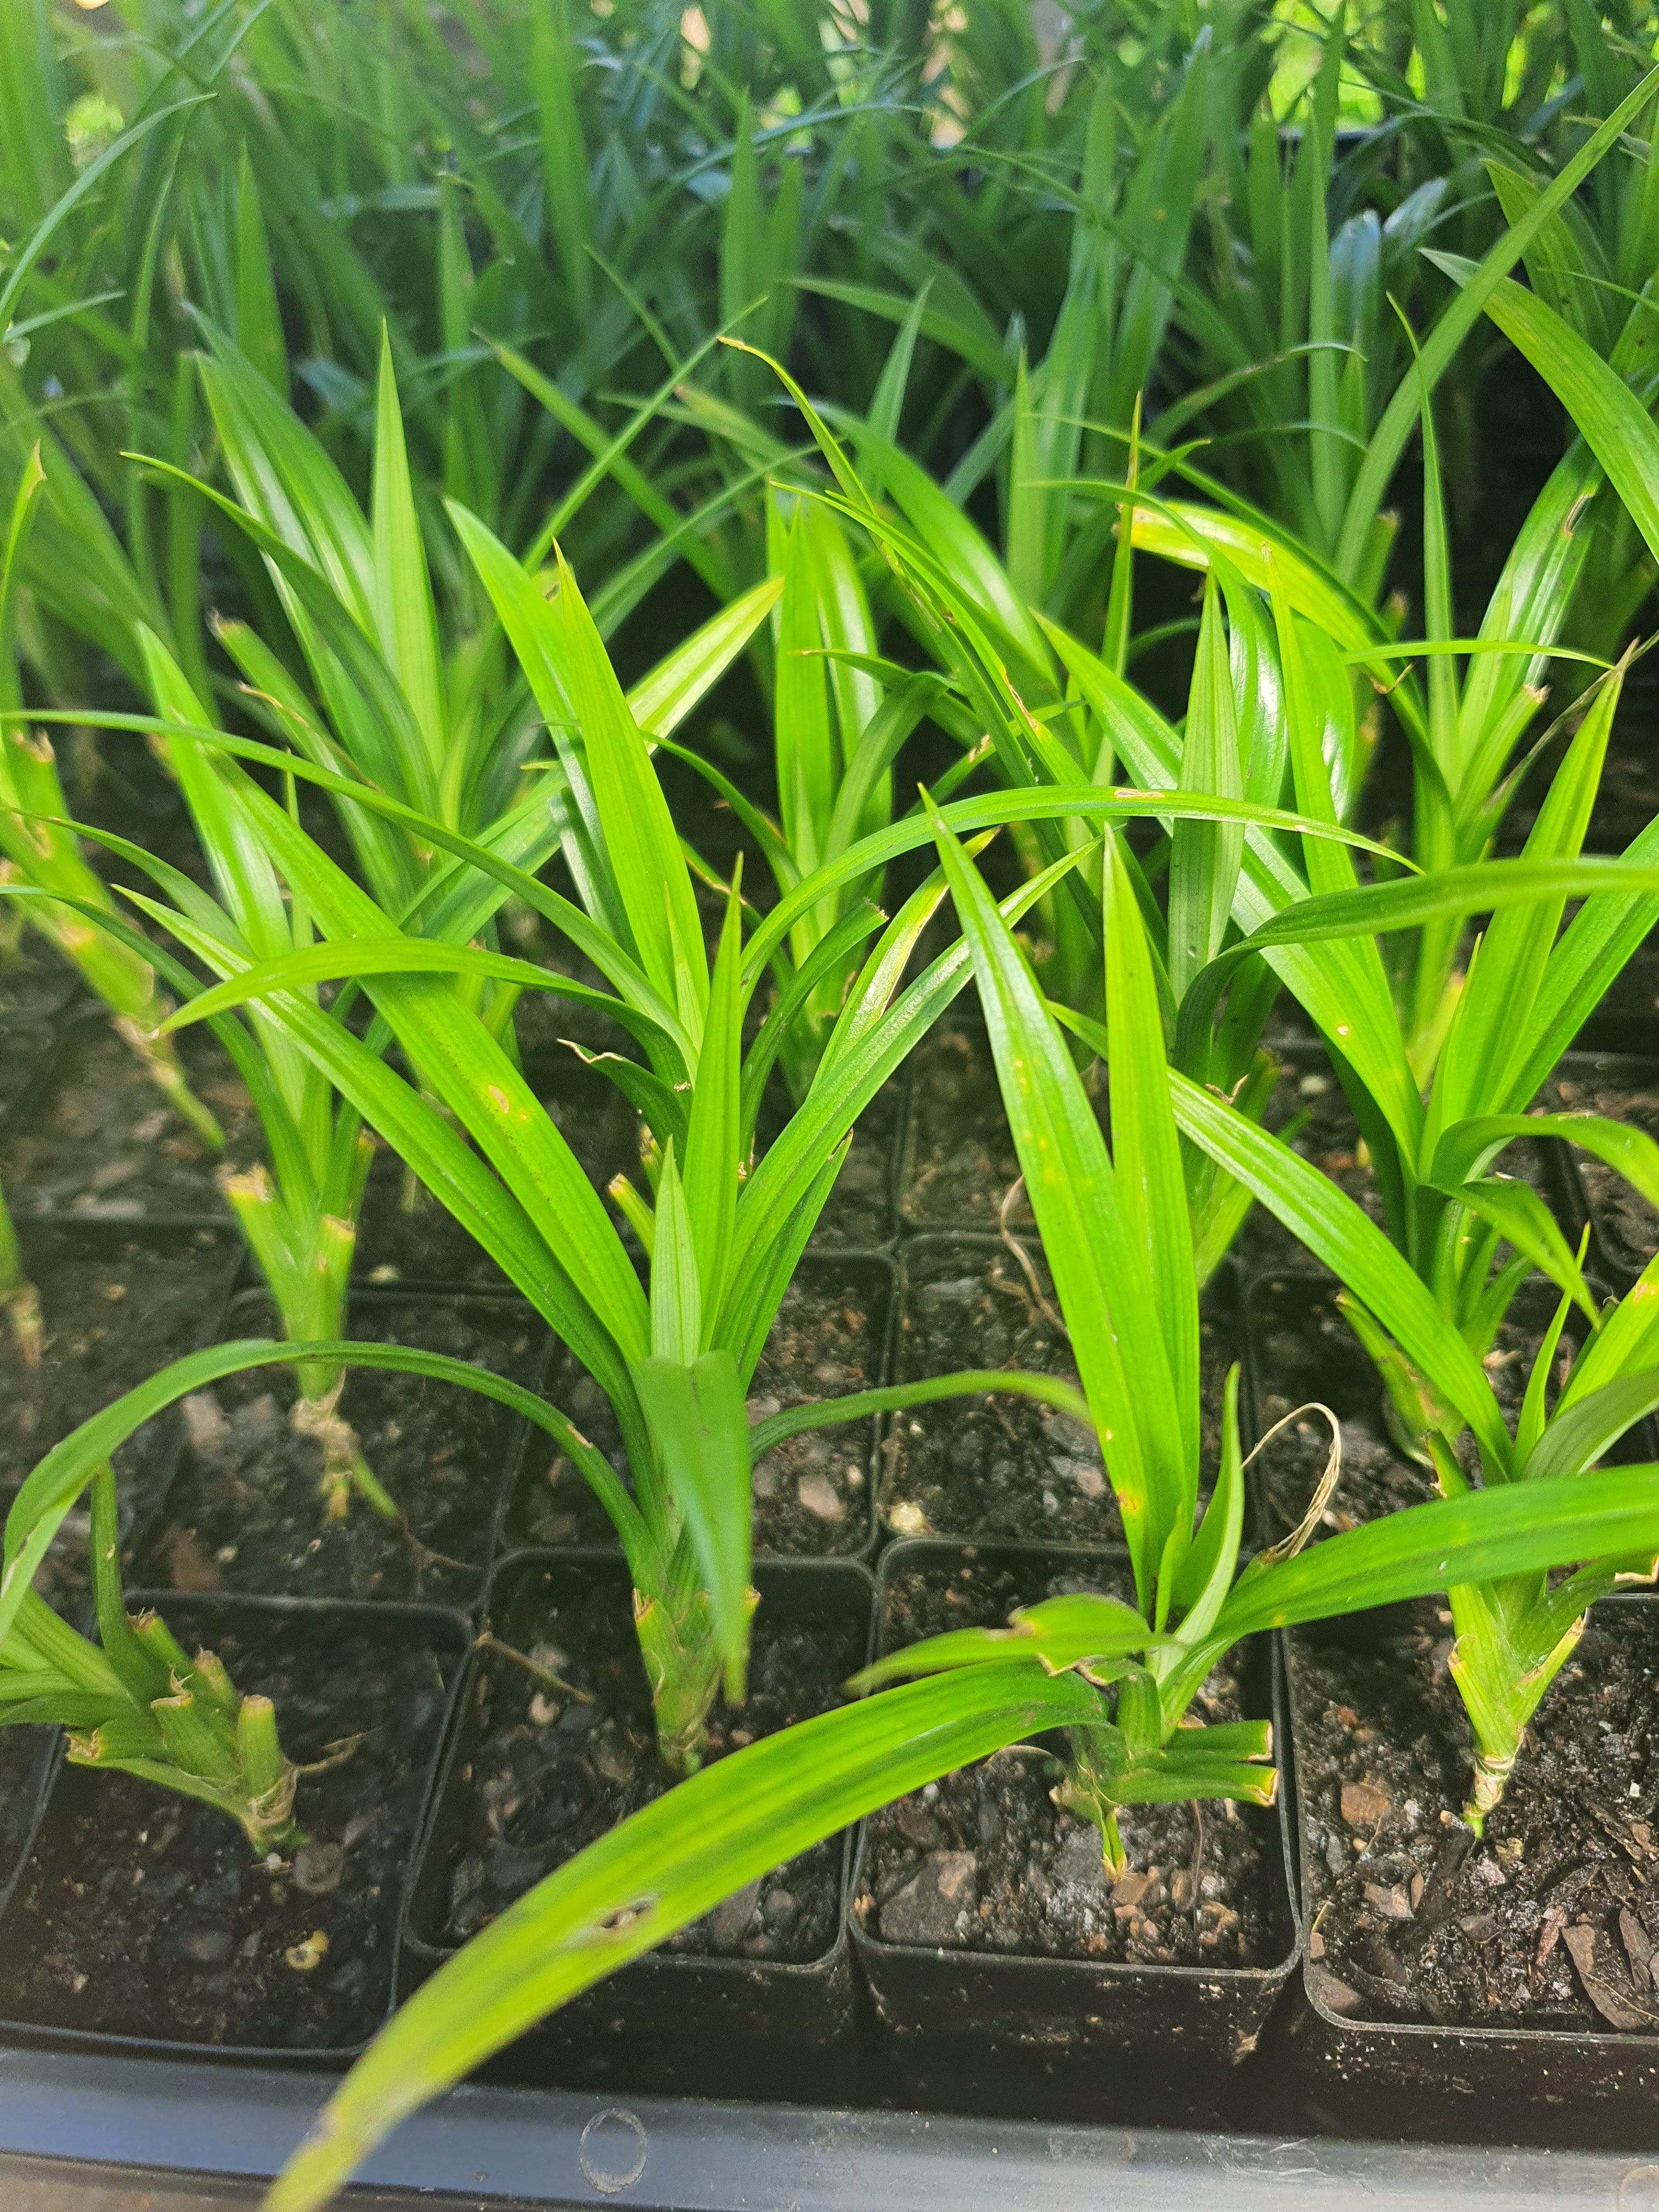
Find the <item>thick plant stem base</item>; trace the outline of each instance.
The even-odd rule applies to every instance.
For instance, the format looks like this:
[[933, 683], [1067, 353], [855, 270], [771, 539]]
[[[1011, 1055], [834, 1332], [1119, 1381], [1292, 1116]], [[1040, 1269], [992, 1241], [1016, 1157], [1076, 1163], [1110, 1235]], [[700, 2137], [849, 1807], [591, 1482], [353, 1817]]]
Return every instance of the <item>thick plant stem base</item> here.
[[1516, 1764], [1516, 1753], [1512, 1750], [1506, 1755], [1499, 1756], [1477, 1751], [1469, 1796], [1463, 1808], [1463, 1818], [1477, 1837], [1483, 1835], [1486, 1819], [1495, 1810], [1502, 1798]]
[[[690, 1774], [699, 1768], [707, 1746], [707, 1720], [720, 1689], [722, 1668], [714, 1644], [706, 1595], [699, 1589], [678, 1610], [671, 1598], [635, 1590], [633, 1601], [635, 1625], [653, 1701], [660, 1754], [665, 1765], [675, 1774]], [[747, 1595], [750, 1613], [759, 1601], [752, 1589]]]

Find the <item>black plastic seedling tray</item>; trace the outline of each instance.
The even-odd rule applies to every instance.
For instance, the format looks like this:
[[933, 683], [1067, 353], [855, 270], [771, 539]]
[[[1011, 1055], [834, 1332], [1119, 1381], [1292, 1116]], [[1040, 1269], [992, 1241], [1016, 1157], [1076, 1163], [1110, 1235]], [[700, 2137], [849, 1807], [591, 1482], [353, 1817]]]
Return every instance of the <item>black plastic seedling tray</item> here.
[[[900, 2049], [861, 1995], [856, 2074], [814, 2059], [719, 2065], [713, 2083], [678, 2075], [678, 2096], [622, 2057], [597, 2087], [521, 2086], [498, 2069], [416, 2114], [368, 2162], [349, 2200], [363, 2210], [625, 2204], [667, 2212], [1099, 2212], [1099, 2208], [1346, 2206], [1491, 2208], [1595, 2205], [1612, 2212], [1659, 2212], [1659, 2108], [1609, 2112], [1571, 2130], [1529, 2103], [1524, 2083], [1462, 2081], [1461, 2111], [1433, 2118], [1385, 2085], [1322, 2111], [1293, 2047], [1314, 2015], [1293, 1972], [1253, 2051], [1220, 2087], [1195, 2085], [1189, 2060], [1158, 2061], [1133, 2077], [1108, 2050], [1067, 2067], [1053, 2027], [1022, 2050], [996, 2046], [972, 2031], [933, 2057]], [[298, 2057], [283, 2063], [39, 2038], [0, 2039], [0, 2212], [248, 2212], [338, 2080], [337, 2068]], [[977, 1252], [998, 1240], [913, 1219], [905, 1202], [908, 1095], [899, 1094], [886, 1237], [878, 1251], [834, 1253], [832, 1264], [878, 1272], [884, 1284], [927, 1239]], [[149, 1218], [108, 1224], [70, 1217], [31, 1224], [38, 1234], [148, 1240], [209, 1224]], [[862, 1579], [878, 1539], [849, 1535], [838, 1563], [790, 1565], [785, 1575]], [[483, 1608], [490, 1574], [511, 1571], [504, 1504], [473, 1604]], [[893, 1362], [898, 1306], [883, 1296], [870, 1302], [881, 1360]], [[1215, 1310], [1218, 1358], [1240, 1332], [1249, 1299], [1228, 1296]], [[383, 1285], [371, 1271], [360, 1286], [371, 1300], [432, 1297], [436, 1284]], [[47, 1055], [23, 1095], [43, 1096]], [[867, 1466], [872, 1491], [882, 1463], [872, 1437]], [[665, 1961], [646, 1972], [667, 1978], [688, 1962]], [[1512, 2148], [1494, 2139], [1513, 2134], [1535, 2147]], [[553, 2069], [555, 2081], [597, 2077]]]
[[[1312, 2139], [1297, 2136], [1104, 2128], [807, 2107], [644, 2099], [620, 2106], [583, 2095], [469, 2087], [414, 2117], [368, 2164], [349, 2201], [357, 2212], [492, 2212], [499, 2204], [549, 2209], [611, 2203], [647, 2212], [1184, 2212], [1211, 2203], [1232, 2212], [1364, 2205], [1384, 2212], [1534, 2212], [1542, 2206], [1650, 2212], [1659, 2204], [1659, 2165], [1637, 2156]], [[248, 2212], [265, 2177], [305, 2131], [319, 2086], [301, 2075], [143, 2060], [46, 2057], [0, 2048], [0, 2203], [7, 2212]]]

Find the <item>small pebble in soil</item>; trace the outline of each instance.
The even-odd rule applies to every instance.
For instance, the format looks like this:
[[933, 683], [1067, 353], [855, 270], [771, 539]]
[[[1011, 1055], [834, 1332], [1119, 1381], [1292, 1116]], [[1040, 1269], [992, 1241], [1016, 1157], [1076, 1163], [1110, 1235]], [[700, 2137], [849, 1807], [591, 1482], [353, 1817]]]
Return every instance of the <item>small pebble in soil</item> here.
[[1659, 1606], [1600, 1607], [1528, 1728], [1515, 1774], [1479, 1838], [1460, 1816], [1471, 1770], [1468, 1725], [1446, 1670], [1441, 1607], [1420, 1605], [1407, 1626], [1367, 1645], [1357, 1633], [1301, 1632], [1292, 1639], [1291, 1674], [1315, 1948], [1310, 1982], [1328, 2010], [1370, 2019], [1653, 2033], [1659, 2028], [1659, 1851], [1653, 1840], [1656, 1784], [1649, 1746], [1659, 1749]]

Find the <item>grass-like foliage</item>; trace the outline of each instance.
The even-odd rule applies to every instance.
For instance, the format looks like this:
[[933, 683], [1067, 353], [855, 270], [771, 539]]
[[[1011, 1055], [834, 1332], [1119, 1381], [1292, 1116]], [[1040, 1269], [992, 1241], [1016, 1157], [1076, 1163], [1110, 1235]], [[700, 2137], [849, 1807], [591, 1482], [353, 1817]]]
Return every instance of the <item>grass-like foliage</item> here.
[[[358, 2064], [270, 2195], [270, 2212], [313, 2212], [399, 2118], [564, 2001], [661, 1940], [767, 1869], [866, 1812], [999, 1747], [1053, 1729], [1066, 1732], [1066, 1802], [1098, 1823], [1109, 1863], [1117, 1857], [1117, 1808], [1139, 1802], [1215, 1796], [1268, 1800], [1275, 1781], [1265, 1723], [1185, 1724], [1193, 1694], [1221, 1654], [1249, 1632], [1450, 1588], [1468, 1617], [1472, 1593], [1540, 1587], [1553, 1565], [1595, 1563], [1564, 1586], [1575, 1606], [1622, 1571], [1650, 1573], [1659, 1547], [1659, 1468], [1584, 1472], [1603, 1447], [1588, 1425], [1577, 1453], [1529, 1452], [1524, 1477], [1412, 1509], [1309, 1547], [1291, 1544], [1241, 1562], [1244, 1504], [1234, 1375], [1228, 1385], [1220, 1461], [1200, 1513], [1197, 1301], [1176, 1127], [1238, 1131], [1228, 1163], [1266, 1198], [1283, 1186], [1328, 1193], [1318, 1174], [1230, 1109], [1169, 1073], [1159, 1044], [1146, 942], [1127, 873], [1109, 841], [1103, 882], [1115, 1032], [1110, 1146], [1026, 961], [963, 849], [936, 817], [940, 859], [970, 947], [1009, 1115], [1084, 1384], [1073, 1411], [1096, 1428], [1129, 1538], [1138, 1604], [1079, 1595], [1029, 1609], [1003, 1631], [963, 1631], [893, 1655], [860, 1679], [866, 1688], [907, 1673], [921, 1676], [764, 1740], [708, 1768], [585, 1850], [520, 1899], [427, 1984]], [[1433, 1342], [1431, 1365], [1516, 1459], [1480, 1364], [1445, 1332], [1412, 1273], [1376, 1231], [1359, 1267]]]

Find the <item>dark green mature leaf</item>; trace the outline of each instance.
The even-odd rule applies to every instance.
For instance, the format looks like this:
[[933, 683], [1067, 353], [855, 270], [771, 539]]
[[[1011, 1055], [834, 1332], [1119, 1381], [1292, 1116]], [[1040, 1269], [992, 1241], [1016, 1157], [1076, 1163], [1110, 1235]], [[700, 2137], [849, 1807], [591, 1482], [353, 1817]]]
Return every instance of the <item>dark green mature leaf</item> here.
[[[1492, 287], [1482, 301], [1486, 312], [1544, 379], [1566, 407], [1574, 426], [1601, 464], [1656, 558], [1659, 558], [1659, 430], [1630, 386], [1538, 295], [1507, 279]], [[1463, 289], [1471, 286], [1474, 266], [1461, 257], [1430, 252], [1430, 258]]]
[[30, 276], [56, 234], [79, 203], [95, 191], [112, 167], [168, 118], [210, 100], [213, 94], [201, 92], [141, 116], [92, 161], [42, 218], [15, 252], [7, 281], [0, 289], [0, 332], [9, 328], [14, 310]]
[[1659, 69], [1650, 71], [1584, 141], [1518, 222], [1501, 234], [1457, 297], [1441, 314], [1422, 347], [1419, 373], [1401, 380], [1372, 437], [1349, 495], [1338, 552], [1338, 567], [1344, 576], [1353, 577], [1362, 565], [1366, 543], [1416, 419], [1424, 390], [1432, 391], [1472, 329], [1486, 302], [1532, 242], [1570, 202], [1585, 178], [1645, 109], [1659, 86]]

